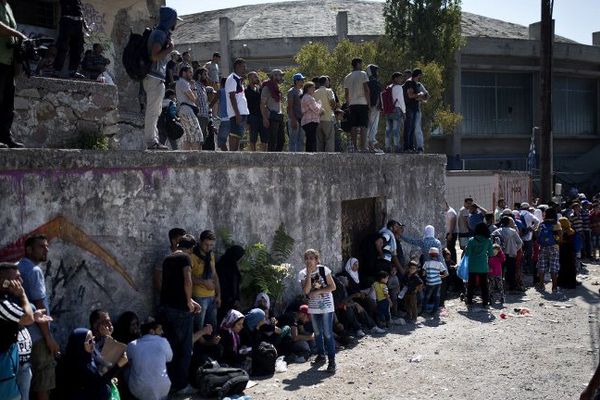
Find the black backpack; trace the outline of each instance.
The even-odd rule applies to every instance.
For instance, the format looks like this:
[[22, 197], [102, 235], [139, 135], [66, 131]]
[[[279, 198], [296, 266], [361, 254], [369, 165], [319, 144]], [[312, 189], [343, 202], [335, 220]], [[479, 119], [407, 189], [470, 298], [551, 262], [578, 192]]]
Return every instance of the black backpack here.
[[183, 126], [181, 124], [176, 118], [170, 118], [169, 113], [169, 107], [163, 107], [163, 108], [158, 120], [157, 125], [159, 132], [164, 132], [165, 136], [172, 140], [178, 140], [183, 136], [184, 132]]
[[194, 386], [199, 389], [200, 396], [207, 398], [216, 398], [221, 399], [226, 396], [242, 394], [248, 383], [249, 379], [248, 373], [242, 369], [238, 368], [228, 368], [222, 367], [210, 368], [202, 367], [197, 370], [195, 377]]
[[148, 53], [148, 41], [149, 37], [152, 32], [152, 28], [146, 28], [142, 34], [131, 32], [128, 42], [123, 51], [122, 61], [125, 69], [130, 78], [136, 81], [142, 81], [150, 71], [152, 66], [152, 62]]
[[269, 376], [274, 374], [275, 370], [275, 365], [277, 357], [277, 351], [273, 344], [262, 341], [252, 352], [252, 376]]

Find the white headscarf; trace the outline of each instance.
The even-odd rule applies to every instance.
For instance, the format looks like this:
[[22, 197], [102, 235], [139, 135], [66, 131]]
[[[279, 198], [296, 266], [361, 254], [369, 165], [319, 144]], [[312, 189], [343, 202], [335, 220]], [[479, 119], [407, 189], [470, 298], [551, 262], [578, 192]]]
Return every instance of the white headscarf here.
[[259, 302], [262, 300], [264, 300], [265, 301], [267, 310], [271, 309], [270, 308], [270, 299], [268, 295], [264, 292], [262, 292], [258, 294], [255, 299], [254, 306], [255, 308], [259, 306]]
[[359, 275], [358, 271], [354, 271], [352, 268], [355, 263], [358, 263], [358, 260], [355, 258], [350, 258], [345, 265], [345, 270], [355, 283], [358, 284], [359, 282]]
[[429, 225], [427, 225], [424, 230], [424, 234], [423, 239], [431, 238], [435, 238], [435, 229], [433, 226]]
[[542, 210], [538, 208], [539, 209], [535, 209], [533, 214], [540, 222], [543, 221], [543, 212]]

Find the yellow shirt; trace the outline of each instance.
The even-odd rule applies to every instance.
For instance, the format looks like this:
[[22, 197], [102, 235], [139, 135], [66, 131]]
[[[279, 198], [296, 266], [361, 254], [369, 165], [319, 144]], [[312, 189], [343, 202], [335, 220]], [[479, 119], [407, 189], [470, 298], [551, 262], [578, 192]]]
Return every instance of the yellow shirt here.
[[379, 301], [385, 300], [388, 296], [388, 288], [386, 284], [378, 282], [374, 282], [372, 286], [375, 292], [376, 296], [376, 300]]
[[[202, 279], [204, 272], [205, 265], [204, 261], [194, 254], [191, 255], [192, 265], [191, 271], [192, 279]], [[215, 297], [215, 289], [207, 289], [205, 286], [197, 284], [193, 284], [192, 292], [192, 296], [197, 297]], [[215, 259], [214, 252], [211, 256], [211, 264], [213, 268], [215, 265]]]

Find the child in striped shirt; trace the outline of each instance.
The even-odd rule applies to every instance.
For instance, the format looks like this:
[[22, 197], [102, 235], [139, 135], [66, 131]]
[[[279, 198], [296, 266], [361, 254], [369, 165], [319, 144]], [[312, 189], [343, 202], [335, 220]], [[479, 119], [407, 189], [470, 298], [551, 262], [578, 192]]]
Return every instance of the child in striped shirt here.
[[425, 262], [423, 268], [426, 275], [426, 287], [424, 303], [424, 311], [430, 313], [434, 314], [438, 311], [440, 302], [440, 295], [442, 282], [442, 278], [448, 277], [448, 273], [446, 268], [442, 262], [438, 261], [439, 255], [439, 249], [435, 247], [431, 247], [428, 253], [430, 257], [430, 260]]

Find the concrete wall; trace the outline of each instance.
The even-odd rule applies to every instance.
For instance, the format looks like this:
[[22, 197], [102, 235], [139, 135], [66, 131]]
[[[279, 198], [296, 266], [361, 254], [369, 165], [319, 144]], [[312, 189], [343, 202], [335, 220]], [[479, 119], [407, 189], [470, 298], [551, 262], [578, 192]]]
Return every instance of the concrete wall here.
[[[165, 152], [106, 152], [55, 150], [3, 151], [3, 162], [0, 166], [0, 198], [4, 206], [0, 211], [0, 260], [17, 259], [21, 256], [24, 237], [35, 231], [45, 232], [51, 237], [49, 261], [46, 272], [52, 310], [61, 336], [77, 325], [85, 324], [90, 309], [103, 306], [116, 315], [131, 308], [145, 317], [152, 309], [151, 273], [154, 266], [167, 252], [167, 233], [170, 228], [181, 225], [196, 235], [203, 229], [228, 228], [236, 241], [248, 244], [260, 240], [270, 244], [275, 230], [282, 222], [296, 243], [290, 262], [298, 269], [302, 268], [302, 252], [309, 247], [320, 249], [324, 263], [338, 270], [342, 265], [341, 201], [366, 198], [379, 198], [387, 215], [406, 223], [408, 235], [420, 236], [425, 224], [434, 224], [442, 239], [445, 157], [432, 155], [304, 154]], [[294, 282], [288, 295], [291, 296], [299, 290]]]
[[12, 129], [16, 139], [23, 142], [27, 147], [44, 147], [57, 148], [74, 147], [75, 143], [82, 133], [97, 133], [109, 136], [118, 133], [118, 109], [117, 88], [113, 85], [103, 84], [87, 81], [75, 81], [32, 77], [19, 79], [17, 83], [15, 102], [15, 118]]

